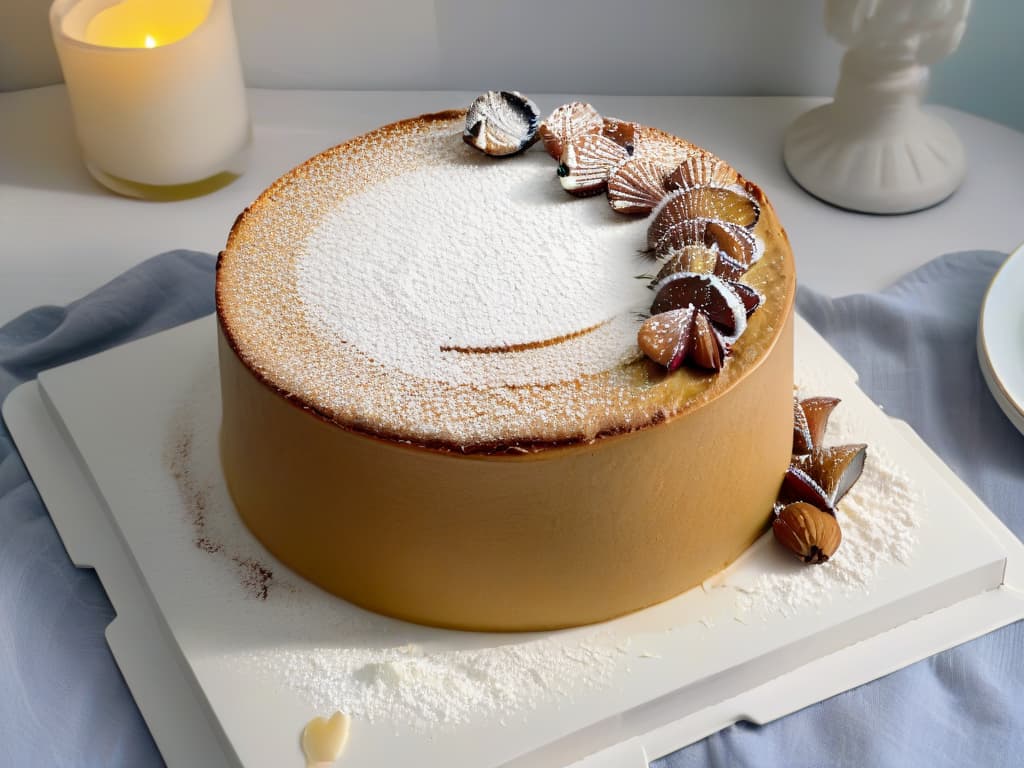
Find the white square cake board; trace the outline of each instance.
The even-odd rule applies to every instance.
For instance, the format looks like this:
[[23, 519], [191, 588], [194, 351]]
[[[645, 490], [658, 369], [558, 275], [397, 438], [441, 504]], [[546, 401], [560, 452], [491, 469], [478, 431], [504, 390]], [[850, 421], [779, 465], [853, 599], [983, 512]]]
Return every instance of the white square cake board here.
[[[865, 428], [864, 442], [884, 446], [923, 492], [925, 510], [912, 560], [882, 566], [867, 589], [784, 616], [745, 620], [731, 615], [719, 590], [698, 588], [656, 607], [601, 625], [602, 632], [629, 647], [607, 685], [567, 691], [565, 697], [509, 717], [481, 716], [462, 724], [428, 729], [356, 721], [341, 765], [415, 765], [534, 766], [639, 767], [739, 720], [765, 723], [1024, 617], [1024, 548], [1014, 535], [963, 485], [906, 424], [887, 417], [857, 388], [854, 372], [804, 321], [797, 319], [797, 368], [815, 368], [825, 393], [838, 396]], [[298, 733], [317, 711], [293, 689], [232, 660], [254, 648], [270, 653], [310, 641], [303, 626], [261, 626], [259, 602], [220, 584], [196, 590], [196, 579], [218, 580], [216, 568], [206, 573], [181, 528], [187, 524], [177, 489], [169, 480], [165, 442], [177, 408], [196, 393], [195, 381], [216, 382], [215, 323], [210, 317], [50, 371], [13, 391], [4, 404], [3, 415], [75, 565], [95, 568], [118, 615], [106, 631], [110, 647], [166, 761], [173, 766], [301, 766]], [[388, 647], [406, 642], [437, 649], [482, 648], [522, 641], [524, 636], [443, 631], [393, 621], [385, 637], [359, 637], [361, 645]], [[761, 542], [729, 570], [732, 575], [755, 574], [779, 553]], [[215, 433], [219, 426], [219, 400], [209, 396], [201, 428]], [[327, 596], [331, 611], [359, 610]], [[345, 636], [328, 639], [344, 648]]]

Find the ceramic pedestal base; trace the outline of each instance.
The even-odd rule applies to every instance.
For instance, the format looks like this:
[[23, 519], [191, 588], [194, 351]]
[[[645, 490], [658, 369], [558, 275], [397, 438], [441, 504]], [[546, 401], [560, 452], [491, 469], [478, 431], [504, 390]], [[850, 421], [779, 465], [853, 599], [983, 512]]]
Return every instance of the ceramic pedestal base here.
[[928, 69], [919, 65], [881, 72], [877, 64], [866, 66], [848, 53], [834, 102], [801, 115], [787, 130], [784, 142], [784, 161], [792, 177], [811, 194], [837, 206], [863, 212], [891, 214], [911, 212], [935, 205], [951, 195], [963, 180], [967, 168], [963, 145], [950, 127], [939, 118], [921, 110], [920, 104]]

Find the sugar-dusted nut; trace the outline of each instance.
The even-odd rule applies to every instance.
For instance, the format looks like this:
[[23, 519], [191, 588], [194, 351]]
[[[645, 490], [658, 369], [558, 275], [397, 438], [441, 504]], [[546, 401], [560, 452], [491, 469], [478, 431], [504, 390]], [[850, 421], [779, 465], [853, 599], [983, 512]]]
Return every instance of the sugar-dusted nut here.
[[794, 439], [793, 454], [807, 454], [816, 448], [822, 446], [829, 416], [840, 401], [837, 397], [813, 397], [794, 401]]
[[711, 248], [701, 245], [690, 245], [673, 252], [664, 263], [656, 277], [655, 282], [659, 281], [673, 274], [684, 272], [688, 272], [700, 274], [717, 274], [720, 251], [716, 248]]
[[668, 193], [654, 212], [649, 238], [655, 243], [661, 240], [667, 232], [682, 222], [694, 220], [708, 220], [737, 225], [750, 230], [759, 219], [760, 211], [759, 205], [750, 197], [734, 188], [705, 186], [686, 189], [675, 189]]
[[610, 139], [599, 134], [581, 136], [567, 145], [563, 152], [557, 172], [562, 187], [568, 192], [577, 196], [590, 196], [604, 191], [609, 177], [617, 167], [628, 159], [625, 149]]
[[761, 258], [763, 254], [763, 244], [749, 229], [735, 223], [713, 220], [706, 220], [701, 234], [701, 240], [706, 244], [716, 243], [738, 267], [744, 271]]
[[591, 104], [580, 102], [571, 102], [555, 109], [540, 126], [539, 133], [545, 149], [550, 156], [560, 161], [567, 147], [574, 141], [586, 135], [600, 134], [604, 127], [604, 121]]
[[832, 511], [827, 493], [814, 478], [801, 468], [791, 465], [784, 474], [778, 498], [779, 503], [787, 504], [799, 501], [806, 502], [825, 510]]
[[692, 154], [671, 173], [667, 181], [668, 189], [691, 189], [699, 187], [727, 187], [738, 183], [738, 173], [729, 165], [709, 152], [701, 151]]
[[532, 101], [517, 91], [489, 91], [476, 98], [467, 112], [463, 138], [465, 142], [491, 156], [508, 156], [522, 151], [536, 141], [539, 127], [539, 111]]
[[607, 184], [609, 206], [618, 213], [646, 215], [660, 203], [667, 193], [665, 183], [667, 176], [665, 168], [651, 159], [640, 157], [633, 157], [622, 162], [609, 176]]
[[837, 551], [842, 539], [840, 527], [835, 517], [807, 502], [794, 502], [783, 507], [774, 518], [772, 527], [775, 538], [786, 548], [805, 563], [816, 564], [826, 562]]
[[824, 492], [830, 509], [834, 510], [836, 506], [861, 476], [865, 463], [867, 451], [867, 444], [852, 444], [815, 449], [808, 455], [795, 457], [792, 465], [802, 470], [815, 481]]
[[665, 168], [670, 173], [694, 153], [704, 151], [692, 145], [687, 146], [657, 131], [641, 129], [634, 137], [634, 148], [632, 156], [645, 158], [652, 161]]
[[731, 260], [738, 271], [744, 272], [763, 255], [763, 245], [750, 229], [735, 223], [703, 218], [691, 219], [659, 216], [659, 209], [655, 209], [654, 217], [648, 232], [648, 249], [664, 259], [675, 251], [687, 245], [701, 244], [710, 247], [714, 245], [721, 249], [725, 257]]
[[726, 351], [721, 335], [713, 326], [706, 315], [692, 306], [654, 315], [645, 321], [638, 332], [638, 344], [645, 355], [671, 372], [687, 361], [699, 368], [716, 371], [721, 369]]
[[611, 139], [623, 147], [631, 157], [634, 153], [636, 144], [641, 138], [643, 129], [638, 123], [607, 117], [603, 119], [602, 134]]
[[723, 279], [713, 275], [681, 272], [670, 275], [654, 284], [655, 298], [651, 310], [655, 314], [671, 310], [693, 306], [705, 314], [723, 334], [723, 340], [727, 345], [733, 343], [746, 329], [746, 320], [761, 303], [761, 295], [751, 287]]

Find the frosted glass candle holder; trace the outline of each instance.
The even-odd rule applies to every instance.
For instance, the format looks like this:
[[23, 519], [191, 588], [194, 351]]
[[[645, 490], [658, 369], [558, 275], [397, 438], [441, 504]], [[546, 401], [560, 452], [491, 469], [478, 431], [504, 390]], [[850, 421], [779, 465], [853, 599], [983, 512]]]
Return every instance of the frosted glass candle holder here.
[[251, 139], [251, 127], [229, 0], [55, 0], [50, 9], [51, 29], [69, 95], [77, 137], [87, 169], [100, 183], [119, 194], [145, 199], [170, 200], [198, 196], [226, 185], [244, 171]]

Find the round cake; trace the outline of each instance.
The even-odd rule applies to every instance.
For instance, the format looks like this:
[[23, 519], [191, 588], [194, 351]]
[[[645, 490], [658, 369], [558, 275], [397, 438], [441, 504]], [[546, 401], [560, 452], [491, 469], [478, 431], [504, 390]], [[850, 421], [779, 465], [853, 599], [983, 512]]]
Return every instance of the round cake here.
[[373, 611], [431, 625], [490, 631], [538, 630], [592, 623], [634, 611], [679, 594], [726, 566], [764, 532], [791, 455], [794, 266], [785, 234], [762, 191], [705, 150], [655, 129], [610, 119], [580, 128], [579, 105], [567, 105], [530, 129], [509, 158], [478, 152], [489, 126], [462, 110], [425, 115], [380, 128], [315, 156], [274, 183], [237, 219], [218, 264], [217, 289], [223, 414], [221, 441], [223, 471], [238, 512], [251, 531], [286, 565], [328, 591]]

